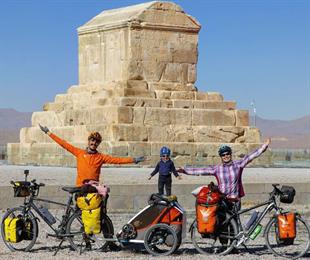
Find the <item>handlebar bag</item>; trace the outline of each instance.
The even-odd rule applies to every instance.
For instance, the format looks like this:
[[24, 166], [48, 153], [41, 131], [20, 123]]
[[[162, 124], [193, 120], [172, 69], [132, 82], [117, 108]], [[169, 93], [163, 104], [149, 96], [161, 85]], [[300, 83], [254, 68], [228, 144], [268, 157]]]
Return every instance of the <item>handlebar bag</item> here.
[[99, 207], [100, 207], [102, 200], [102, 196], [97, 193], [89, 193], [82, 196], [79, 196], [76, 203], [78, 207], [82, 210], [91, 210], [96, 209]]
[[26, 197], [30, 195], [30, 187], [31, 183], [26, 181], [15, 181], [14, 184], [14, 197]]
[[211, 234], [215, 233], [217, 224], [217, 215], [218, 205], [207, 206], [202, 204], [197, 204], [196, 206], [196, 210], [197, 228], [199, 233], [202, 234]]
[[21, 241], [22, 241], [23, 235], [22, 237], [23, 231], [23, 220], [17, 217], [11, 218], [12, 217], [7, 217], [4, 221], [4, 226], [5, 240], [13, 243], [17, 243]]
[[294, 187], [290, 186], [286, 186], [284, 184], [281, 188], [282, 195], [281, 193], [280, 197], [280, 201], [283, 203], [287, 203], [289, 204], [293, 202], [295, 194], [296, 194]]
[[286, 213], [278, 215], [277, 220], [278, 225], [279, 237], [280, 241], [285, 241], [292, 242], [296, 236], [296, 220], [295, 213], [291, 212], [287, 213]]
[[84, 230], [86, 234], [90, 235], [93, 234], [97, 234], [101, 232], [101, 209], [100, 207], [95, 209], [89, 210], [82, 210], [82, 222], [84, 226]]

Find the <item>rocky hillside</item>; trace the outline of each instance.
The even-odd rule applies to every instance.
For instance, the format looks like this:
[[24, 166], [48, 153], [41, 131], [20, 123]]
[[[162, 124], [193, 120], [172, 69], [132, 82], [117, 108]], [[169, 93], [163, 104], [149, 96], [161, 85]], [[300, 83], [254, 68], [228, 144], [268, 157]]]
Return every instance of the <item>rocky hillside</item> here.
[[282, 120], [269, 120], [258, 117], [256, 119], [256, 125], [261, 131], [263, 138], [268, 137], [272, 137], [272, 148], [280, 148], [303, 149], [310, 149], [310, 116], [306, 116], [295, 120], [286, 121]]
[[30, 126], [31, 124], [31, 117], [32, 113], [30, 112], [19, 112], [13, 109], [0, 109], [0, 145], [3, 145], [9, 142], [18, 142], [19, 140], [19, 134], [20, 128]]

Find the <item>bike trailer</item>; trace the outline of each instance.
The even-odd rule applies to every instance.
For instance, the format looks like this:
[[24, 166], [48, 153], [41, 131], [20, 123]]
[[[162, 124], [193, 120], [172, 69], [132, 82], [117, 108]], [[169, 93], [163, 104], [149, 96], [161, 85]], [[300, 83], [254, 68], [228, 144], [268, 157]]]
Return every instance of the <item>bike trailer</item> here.
[[296, 220], [295, 213], [291, 212], [287, 212], [289, 213], [286, 213], [278, 215], [277, 219], [278, 223], [279, 239], [282, 241], [286, 241], [290, 243], [295, 240], [296, 234]]
[[[150, 228], [157, 224], [165, 224], [173, 228], [177, 235], [178, 239], [178, 243], [181, 244], [182, 240], [186, 235], [186, 214], [184, 209], [180, 205], [177, 201], [176, 196], [170, 196], [168, 197], [157, 194], [152, 194], [148, 200], [149, 205], [147, 206], [134, 216], [127, 224], [123, 226], [122, 230], [117, 233], [117, 238], [123, 245], [129, 243], [144, 243], [144, 239], [147, 232]], [[168, 239], [166, 242], [168, 243]]]
[[89, 235], [93, 234], [97, 234], [101, 232], [101, 207], [97, 207], [99, 208], [88, 210], [82, 210], [82, 221], [84, 228], [85, 233]]
[[84, 195], [77, 197], [77, 199], [76, 203], [79, 209], [80, 208], [82, 210], [91, 210], [99, 208], [102, 202], [102, 197], [100, 194], [96, 193], [88, 193]]
[[11, 218], [12, 217], [7, 217], [4, 221], [4, 226], [5, 240], [10, 242], [15, 243], [19, 242], [23, 240], [23, 229], [24, 225], [23, 224], [23, 220], [17, 217]]

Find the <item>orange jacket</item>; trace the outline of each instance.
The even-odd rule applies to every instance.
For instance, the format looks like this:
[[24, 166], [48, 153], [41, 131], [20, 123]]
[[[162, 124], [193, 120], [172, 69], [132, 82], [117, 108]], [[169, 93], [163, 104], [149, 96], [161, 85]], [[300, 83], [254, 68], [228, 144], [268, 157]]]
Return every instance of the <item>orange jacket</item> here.
[[99, 177], [102, 164], [106, 163], [115, 164], [122, 164], [133, 163], [134, 159], [130, 157], [124, 158], [114, 157], [100, 153], [92, 154], [87, 153], [87, 151], [73, 146], [52, 133], [48, 135], [57, 143], [75, 156], [77, 160], [77, 173], [76, 186], [82, 186], [84, 180], [92, 180], [99, 181]]

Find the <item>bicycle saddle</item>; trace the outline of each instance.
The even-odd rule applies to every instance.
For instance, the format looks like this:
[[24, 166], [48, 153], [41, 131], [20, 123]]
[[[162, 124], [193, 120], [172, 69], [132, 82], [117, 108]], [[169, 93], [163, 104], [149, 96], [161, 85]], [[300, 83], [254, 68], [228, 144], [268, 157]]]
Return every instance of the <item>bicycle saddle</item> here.
[[82, 191], [81, 190], [81, 188], [79, 187], [65, 186], [66, 187], [62, 187], [62, 191], [63, 190], [72, 194], [75, 193]]

